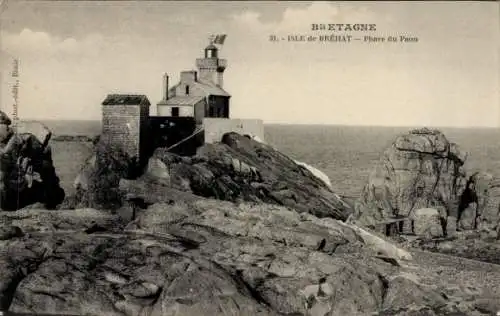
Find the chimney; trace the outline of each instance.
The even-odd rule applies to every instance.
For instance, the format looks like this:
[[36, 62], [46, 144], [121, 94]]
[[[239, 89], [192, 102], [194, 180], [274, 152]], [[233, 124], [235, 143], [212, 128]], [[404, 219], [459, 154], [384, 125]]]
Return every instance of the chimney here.
[[168, 100], [169, 81], [169, 78], [167, 73], [164, 73], [163, 80], [163, 100]]
[[196, 82], [197, 80], [197, 72], [193, 70], [188, 70], [190, 71], [181, 71], [181, 76], [180, 81], [183, 83], [189, 83]]

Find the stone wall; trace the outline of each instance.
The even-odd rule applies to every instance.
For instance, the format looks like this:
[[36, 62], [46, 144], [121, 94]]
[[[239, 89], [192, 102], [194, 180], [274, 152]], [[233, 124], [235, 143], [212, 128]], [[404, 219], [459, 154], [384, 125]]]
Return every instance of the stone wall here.
[[139, 157], [141, 148], [140, 149], [141, 128], [144, 132], [144, 126], [140, 126], [146, 124], [149, 113], [138, 105], [102, 105], [102, 116], [103, 120], [102, 125], [102, 134], [108, 136], [113, 143], [120, 147], [131, 156]]

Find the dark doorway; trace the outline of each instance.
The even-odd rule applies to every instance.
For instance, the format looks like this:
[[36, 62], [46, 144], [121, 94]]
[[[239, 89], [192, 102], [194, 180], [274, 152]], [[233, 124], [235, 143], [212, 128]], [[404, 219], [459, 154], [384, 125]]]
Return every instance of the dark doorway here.
[[229, 118], [229, 106], [227, 102], [227, 100], [224, 105], [224, 116], [222, 117], [226, 118]]
[[178, 117], [179, 115], [179, 108], [177, 107], [173, 107], [172, 110], [172, 117]]

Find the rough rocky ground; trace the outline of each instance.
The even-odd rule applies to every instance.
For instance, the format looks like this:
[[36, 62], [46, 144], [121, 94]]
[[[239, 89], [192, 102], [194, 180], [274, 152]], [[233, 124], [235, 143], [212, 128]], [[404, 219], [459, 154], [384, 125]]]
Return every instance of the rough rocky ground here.
[[497, 306], [494, 299], [500, 291], [500, 270], [498, 266], [475, 262], [457, 262], [457, 258], [447, 258], [424, 252], [414, 252], [412, 261], [394, 260], [379, 256], [351, 229], [333, 219], [322, 219], [275, 205], [223, 202], [185, 194], [183, 199], [170, 203], [155, 204], [139, 212], [137, 219], [128, 224], [122, 217], [93, 209], [49, 211], [32, 209], [0, 214], [3, 224], [0, 264], [3, 272], [0, 281], [0, 303], [14, 312], [104, 315], [372, 315], [489, 315]]
[[493, 315], [499, 310], [500, 266], [488, 263], [423, 251], [417, 242], [405, 244], [409, 252], [380, 236], [334, 218], [345, 219], [352, 211], [351, 203], [346, 203], [308, 171], [274, 149], [241, 136], [230, 134], [218, 145], [203, 146], [196, 157], [182, 158], [158, 150], [150, 160], [146, 173], [135, 180], [130, 179], [130, 161], [120, 153], [108, 152], [106, 147], [95, 147], [101, 154], [87, 162], [79, 180], [80, 194], [65, 202], [79, 208], [48, 211], [35, 206], [16, 212], [0, 212], [0, 309], [18, 313], [88, 315], [385, 315]]
[[408, 242], [409, 246], [430, 251], [466, 258], [473, 259], [481, 261], [500, 265], [500, 242], [497, 237], [495, 232], [487, 231], [482, 232], [472, 231], [466, 231], [455, 234], [455, 236], [446, 238], [420, 239]]

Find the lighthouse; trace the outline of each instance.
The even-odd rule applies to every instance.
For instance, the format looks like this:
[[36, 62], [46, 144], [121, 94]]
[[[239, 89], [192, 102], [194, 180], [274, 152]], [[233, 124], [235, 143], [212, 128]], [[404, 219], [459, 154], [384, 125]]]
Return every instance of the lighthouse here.
[[[204, 48], [200, 57], [195, 60], [196, 70], [186, 70], [180, 72], [180, 81], [170, 88], [168, 75], [164, 74], [163, 93], [163, 99], [157, 103], [157, 116], [150, 119], [157, 135], [161, 134], [168, 135], [176, 140], [182, 138], [172, 135], [188, 135], [196, 130], [202, 129], [203, 138], [205, 143], [213, 143], [221, 140], [223, 134], [231, 131], [246, 135], [254, 135], [264, 140], [264, 130], [262, 121], [258, 119], [245, 119], [231, 118], [230, 103], [231, 95], [224, 89], [224, 73], [227, 67], [227, 60], [220, 58], [220, 50], [226, 39], [226, 34], [211, 36], [209, 43]], [[172, 128], [168, 128], [171, 124], [175, 124]]]
[[218, 35], [211, 39], [209, 45], [205, 47], [203, 54], [203, 58], [196, 58], [195, 63], [197, 70], [189, 70], [181, 71], [180, 76], [180, 82], [169, 88], [169, 78], [167, 74], [164, 75], [163, 94], [163, 99], [157, 103], [157, 116], [179, 118], [193, 117], [197, 125], [202, 126], [204, 118], [229, 118], [230, 110], [230, 94], [223, 89], [223, 75], [227, 65], [226, 60], [219, 58], [219, 50], [215, 44], [221, 44], [224, 40], [223, 35]]
[[204, 49], [204, 58], [198, 58], [196, 61], [196, 65], [198, 69], [199, 73], [201, 79], [211, 82], [221, 88], [223, 87], [223, 75], [225, 70], [227, 66], [227, 60], [219, 58], [219, 52], [217, 47], [212, 42]]

